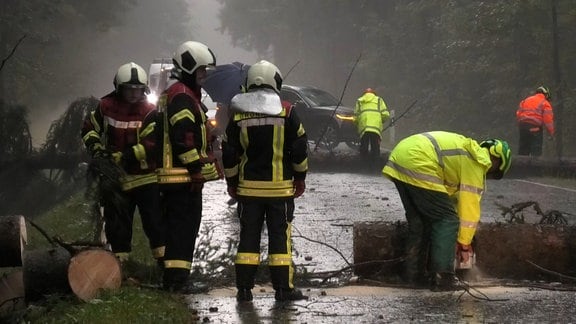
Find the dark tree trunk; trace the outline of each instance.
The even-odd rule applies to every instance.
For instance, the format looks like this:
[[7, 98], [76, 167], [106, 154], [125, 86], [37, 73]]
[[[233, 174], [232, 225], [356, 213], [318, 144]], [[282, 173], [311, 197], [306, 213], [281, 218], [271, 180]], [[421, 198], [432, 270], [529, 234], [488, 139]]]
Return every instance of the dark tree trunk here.
[[18, 216], [4, 216], [0, 217], [0, 267], [17, 267], [22, 266], [23, 254], [23, 250], [27, 240], [26, 233], [26, 226], [24, 216], [16, 215]]

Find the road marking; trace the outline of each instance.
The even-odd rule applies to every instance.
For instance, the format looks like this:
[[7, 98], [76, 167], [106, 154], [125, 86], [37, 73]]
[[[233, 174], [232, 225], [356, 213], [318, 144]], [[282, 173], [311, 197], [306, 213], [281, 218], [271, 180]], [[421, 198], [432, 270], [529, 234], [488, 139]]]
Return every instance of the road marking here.
[[523, 182], [537, 185], [541, 186], [546, 187], [563, 190], [572, 192], [576, 192], [576, 190], [574, 189], [567, 188], [551, 185], [525, 180], [517, 179], [513, 179], [513, 181]]

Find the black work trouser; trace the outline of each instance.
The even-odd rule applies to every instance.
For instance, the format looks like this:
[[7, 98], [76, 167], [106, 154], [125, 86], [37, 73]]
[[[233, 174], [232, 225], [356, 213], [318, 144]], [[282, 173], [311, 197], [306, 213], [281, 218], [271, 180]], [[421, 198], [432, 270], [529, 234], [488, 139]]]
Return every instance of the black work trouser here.
[[381, 138], [379, 134], [372, 132], [366, 132], [361, 136], [360, 147], [360, 152], [361, 156], [367, 158], [371, 161], [377, 161], [380, 156], [380, 146]]
[[[238, 198], [238, 213], [240, 220], [240, 238], [235, 265], [236, 273], [236, 284], [239, 289], [249, 289], [253, 288], [259, 261], [261, 233], [264, 222], [266, 222], [268, 234], [269, 269], [273, 288], [276, 290], [293, 288], [293, 268], [291, 256], [292, 251], [291, 244], [291, 223], [293, 219], [294, 207], [294, 198], [260, 198], [248, 199]], [[243, 257], [253, 255], [247, 262]]]
[[543, 140], [543, 131], [542, 127], [526, 123], [518, 123], [519, 133], [519, 144], [518, 155], [533, 156], [541, 156], [542, 152]]
[[[164, 246], [165, 242], [165, 232], [160, 207], [160, 200], [159, 187], [157, 183], [152, 183], [134, 188], [126, 192], [119, 193], [119, 199], [116, 199], [116, 203], [111, 201], [104, 201], [105, 233], [114, 253], [127, 253], [131, 252], [131, 246], [133, 231], [133, 218], [137, 206], [141, 217], [143, 229], [149, 241], [150, 247], [154, 249]], [[117, 201], [123, 201], [119, 205]]]
[[162, 206], [164, 219], [166, 224], [166, 246], [164, 258], [164, 286], [176, 286], [184, 284], [188, 279], [192, 267], [195, 245], [200, 228], [202, 213], [202, 192], [190, 192], [190, 184], [171, 184], [162, 186]]
[[459, 227], [459, 218], [456, 212], [452, 201], [446, 193], [439, 192], [416, 187], [398, 180], [394, 180], [406, 213], [409, 230], [405, 254], [405, 279], [409, 281], [421, 280], [428, 269], [430, 273], [453, 273], [456, 243]]

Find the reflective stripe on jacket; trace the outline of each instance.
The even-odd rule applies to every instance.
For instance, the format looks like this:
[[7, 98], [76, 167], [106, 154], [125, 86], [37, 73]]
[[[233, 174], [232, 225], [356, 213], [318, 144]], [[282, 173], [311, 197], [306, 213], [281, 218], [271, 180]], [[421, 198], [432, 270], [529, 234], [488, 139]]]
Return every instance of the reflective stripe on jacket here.
[[543, 125], [545, 126], [550, 135], [554, 135], [555, 131], [554, 126], [554, 119], [552, 107], [549, 101], [545, 97], [545, 95], [541, 93], [537, 93], [537, 94], [530, 96], [520, 102], [518, 110], [516, 112], [517, 121], [520, 123], [526, 123], [541, 127]]
[[386, 105], [382, 98], [379, 97], [372, 93], [366, 93], [357, 100], [355, 108], [355, 122], [357, 126], [357, 130], [361, 138], [365, 132], [370, 132], [378, 134], [380, 136], [383, 130], [383, 124], [389, 119], [389, 113]]
[[283, 108], [280, 114], [274, 115], [246, 112], [237, 112], [228, 125], [225, 138], [222, 143], [224, 170], [228, 186], [237, 188], [237, 196], [270, 198], [277, 197], [292, 197], [294, 193], [293, 180], [304, 180], [308, 169], [307, 150], [307, 139], [305, 131], [296, 113], [289, 108]]
[[485, 175], [492, 164], [488, 150], [480, 147], [476, 141], [458, 134], [439, 131], [431, 132], [413, 135], [400, 141], [391, 153], [388, 161], [382, 172], [386, 176], [420, 188], [446, 193], [455, 201], [456, 209], [460, 219], [460, 230], [458, 236], [458, 242], [465, 244], [470, 244], [475, 233], [476, 227], [481, 215], [480, 202], [485, 186]]

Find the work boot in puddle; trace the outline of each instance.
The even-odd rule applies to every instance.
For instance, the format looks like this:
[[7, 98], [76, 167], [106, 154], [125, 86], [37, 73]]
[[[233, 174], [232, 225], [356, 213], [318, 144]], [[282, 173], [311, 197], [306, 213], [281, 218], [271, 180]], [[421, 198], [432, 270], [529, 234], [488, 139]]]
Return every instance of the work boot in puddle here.
[[452, 273], [436, 273], [434, 277], [433, 276], [431, 291], [437, 292], [446, 291], [453, 291], [464, 290], [465, 288], [462, 282]]
[[275, 300], [278, 301], [290, 301], [303, 300], [307, 300], [309, 297], [303, 294], [300, 290], [296, 289], [280, 289], [275, 291]]
[[238, 292], [237, 293], [236, 298], [238, 302], [249, 302], [253, 300], [253, 296], [251, 290], [252, 289], [244, 288], [238, 288]]

